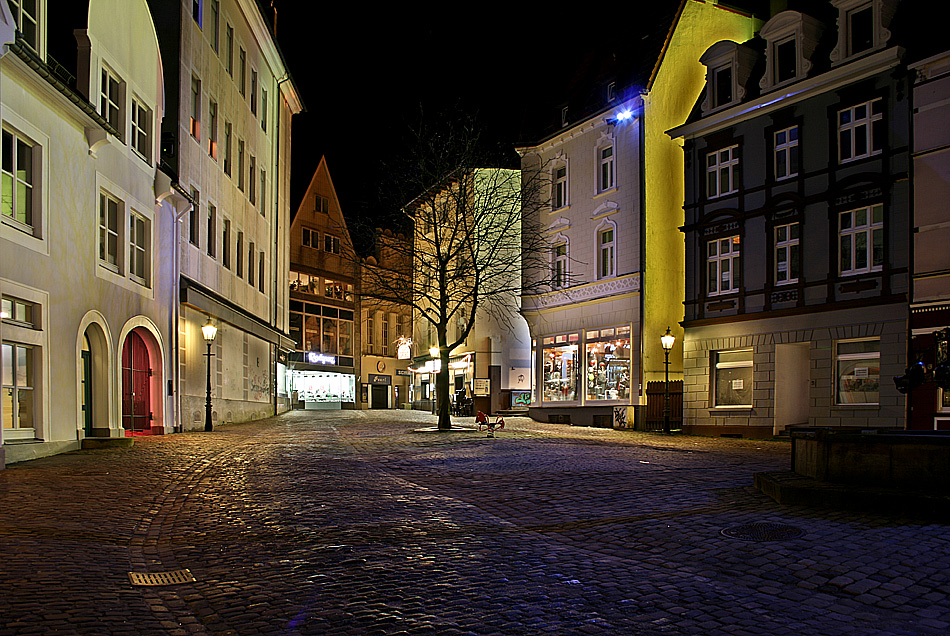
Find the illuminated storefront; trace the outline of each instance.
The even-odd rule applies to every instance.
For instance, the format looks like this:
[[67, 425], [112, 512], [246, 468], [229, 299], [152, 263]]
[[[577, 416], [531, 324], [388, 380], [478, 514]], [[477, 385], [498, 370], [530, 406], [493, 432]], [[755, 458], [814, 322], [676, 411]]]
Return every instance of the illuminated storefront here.
[[579, 334], [573, 333], [546, 337], [542, 338], [542, 366], [541, 399], [545, 402], [574, 402], [578, 400]]
[[537, 340], [533, 340], [532, 359], [537, 375], [532, 378], [532, 403], [551, 406], [579, 406], [591, 404], [610, 403], [629, 404], [635, 394], [631, 387], [631, 378], [634, 371], [631, 367], [632, 349], [630, 324], [586, 330], [580, 333], [568, 333], [545, 336], [540, 339], [541, 349], [537, 351]]
[[585, 335], [586, 367], [586, 401], [603, 401], [630, 400], [630, 326], [622, 326], [587, 331]]
[[356, 378], [353, 367], [353, 359], [330, 355], [319, 352], [293, 352], [288, 355], [288, 369], [286, 373], [287, 390], [291, 396], [294, 408], [315, 409], [330, 409], [353, 408], [356, 394]]

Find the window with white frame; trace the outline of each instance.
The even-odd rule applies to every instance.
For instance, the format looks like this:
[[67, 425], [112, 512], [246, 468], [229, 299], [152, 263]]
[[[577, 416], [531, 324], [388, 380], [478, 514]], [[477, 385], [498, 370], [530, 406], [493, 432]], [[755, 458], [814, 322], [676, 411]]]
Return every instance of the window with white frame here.
[[6, 322], [20, 326], [31, 328], [36, 327], [35, 307], [34, 303], [11, 296], [3, 296], [0, 302], [0, 319]]
[[713, 296], [735, 292], [739, 289], [741, 280], [740, 267], [740, 236], [736, 235], [707, 242], [707, 295]]
[[119, 259], [119, 220], [122, 209], [120, 201], [111, 195], [103, 191], [100, 195], [99, 212], [99, 263], [115, 271], [119, 271], [120, 266]]
[[390, 342], [389, 329], [389, 322], [387, 314], [384, 313], [382, 317], [381, 326], [381, 350], [383, 355], [389, 355], [388, 347]]
[[847, 11], [847, 31], [848, 51], [849, 57], [868, 50], [874, 47], [874, 18], [872, 5], [869, 4]]
[[715, 359], [714, 368], [714, 395], [713, 407], [752, 407], [753, 361], [753, 349], [743, 349], [739, 350], [714, 352]]
[[122, 94], [123, 88], [123, 83], [116, 75], [107, 68], [102, 67], [100, 78], [100, 114], [121, 136], [124, 130], [122, 110], [123, 100]]
[[39, 41], [38, 40], [38, 20], [40, 13], [40, 3], [35, 0], [8, 0], [8, 4], [17, 29], [21, 34], [23, 39], [33, 50], [38, 52]]
[[201, 92], [201, 81], [194, 75], [192, 77], [191, 92], [190, 134], [196, 139], [200, 139]]
[[599, 149], [599, 164], [598, 187], [598, 191], [601, 192], [608, 190], [614, 187], [614, 158], [613, 153], [614, 147], [611, 145]]
[[794, 79], [797, 74], [798, 60], [797, 40], [794, 36], [786, 39], [775, 44], [773, 49], [775, 58], [773, 72], [775, 76], [775, 83], [778, 84]]
[[130, 215], [129, 234], [129, 273], [133, 280], [147, 285], [147, 279], [148, 265], [147, 261], [148, 229], [148, 219], [133, 210]]
[[733, 65], [729, 64], [714, 69], [712, 72], [713, 80], [713, 108], [717, 108], [733, 102]]
[[844, 340], [835, 342], [835, 355], [836, 405], [865, 405], [879, 404], [880, 364], [880, 339], [868, 339]]
[[884, 252], [883, 205], [879, 204], [839, 213], [839, 274], [844, 275], [856, 274], [882, 270], [884, 261]]
[[0, 180], [2, 180], [0, 206], [3, 219], [13, 221], [12, 225], [29, 232], [35, 228], [34, 209], [36, 207], [34, 186], [36, 182], [34, 168], [38, 147], [29, 140], [18, 133], [4, 128], [0, 145]]
[[774, 230], [775, 241], [774, 246], [775, 276], [775, 285], [784, 285], [798, 282], [799, 276], [799, 255], [800, 251], [799, 226], [798, 222], [776, 226]]
[[3, 421], [2, 425], [5, 430], [34, 428], [34, 396], [33, 385], [34, 368], [32, 347], [5, 341], [0, 346], [2, 350], [2, 404]]
[[554, 287], [559, 288], [567, 286], [568, 266], [568, 247], [566, 241], [554, 245], [552, 249], [552, 261], [553, 279]]
[[308, 247], [319, 248], [319, 234], [317, 230], [313, 230], [305, 227], [302, 230], [302, 245]]
[[738, 190], [739, 174], [738, 144], [730, 147], [707, 154], [707, 198], [713, 198], [733, 193]]
[[799, 153], [799, 130], [797, 125], [774, 132], [774, 166], [775, 176], [778, 181], [798, 175]]
[[151, 147], [152, 115], [151, 110], [144, 106], [140, 100], [133, 96], [131, 103], [131, 145], [134, 151], [143, 159], [147, 162], [151, 162]]
[[606, 227], [598, 232], [598, 278], [605, 278], [613, 276], [615, 271], [615, 232], [613, 227]]
[[843, 163], [877, 154], [882, 151], [885, 134], [883, 115], [883, 100], [878, 98], [838, 111], [838, 121], [839, 161]]
[[553, 209], [558, 209], [567, 206], [567, 169], [565, 164], [554, 168], [553, 173], [553, 181], [552, 204]]

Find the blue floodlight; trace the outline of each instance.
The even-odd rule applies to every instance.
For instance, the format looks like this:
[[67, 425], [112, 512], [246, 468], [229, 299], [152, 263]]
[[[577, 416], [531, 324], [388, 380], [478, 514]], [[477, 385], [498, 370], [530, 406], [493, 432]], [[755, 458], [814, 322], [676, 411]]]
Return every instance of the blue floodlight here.
[[632, 112], [629, 110], [625, 110], [620, 112], [615, 116], [618, 121], [624, 121], [630, 119], [632, 116]]

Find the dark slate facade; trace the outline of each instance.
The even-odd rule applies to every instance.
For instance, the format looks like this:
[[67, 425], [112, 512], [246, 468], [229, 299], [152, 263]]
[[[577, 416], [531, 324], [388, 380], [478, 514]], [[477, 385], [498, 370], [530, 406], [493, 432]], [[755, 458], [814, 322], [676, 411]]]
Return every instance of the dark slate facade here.
[[910, 98], [906, 69], [908, 54], [891, 29], [914, 4], [891, 0], [837, 0], [807, 4], [775, 14], [754, 40], [741, 44], [721, 42], [706, 51], [707, 89], [687, 123], [669, 133], [684, 140], [686, 163], [685, 239], [686, 255], [684, 425], [691, 433], [770, 436], [795, 425], [883, 427], [904, 427], [905, 402], [891, 378], [904, 372], [907, 346], [910, 251]]

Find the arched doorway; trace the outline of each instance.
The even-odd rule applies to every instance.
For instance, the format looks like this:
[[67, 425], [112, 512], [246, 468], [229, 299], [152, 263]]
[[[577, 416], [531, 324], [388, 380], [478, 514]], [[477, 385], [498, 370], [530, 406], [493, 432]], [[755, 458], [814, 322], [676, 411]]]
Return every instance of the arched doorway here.
[[134, 329], [129, 334], [123, 347], [122, 360], [122, 424], [126, 436], [152, 434], [152, 423], [150, 386], [152, 373], [149, 353], [144, 340]]
[[81, 402], [82, 424], [83, 433], [85, 437], [91, 437], [93, 426], [93, 383], [94, 385], [92, 366], [92, 349], [88, 335], [84, 333], [82, 338], [81, 359]]

